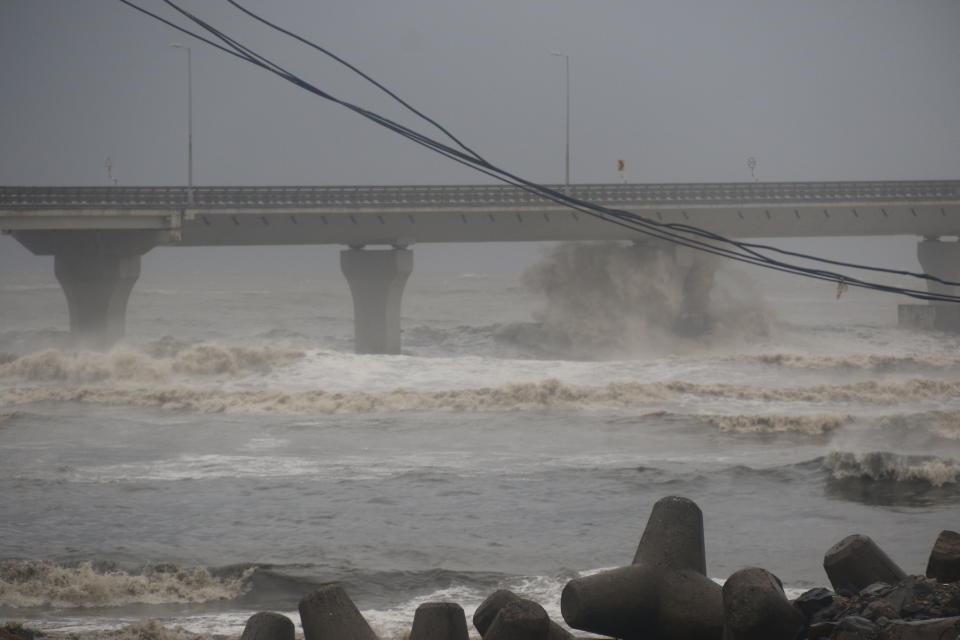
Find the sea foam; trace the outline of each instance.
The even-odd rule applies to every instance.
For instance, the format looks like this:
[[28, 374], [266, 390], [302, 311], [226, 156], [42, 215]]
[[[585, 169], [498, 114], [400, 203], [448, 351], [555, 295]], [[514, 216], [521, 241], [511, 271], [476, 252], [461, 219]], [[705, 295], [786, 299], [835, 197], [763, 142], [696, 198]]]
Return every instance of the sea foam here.
[[804, 387], [767, 387], [731, 384], [707, 384], [679, 381], [648, 383], [619, 382], [596, 386], [564, 384], [554, 378], [538, 382], [452, 390], [419, 391], [400, 388], [385, 392], [334, 392], [323, 390], [292, 392], [276, 390], [233, 390], [214, 387], [159, 387], [97, 386], [71, 387], [14, 387], [0, 390], [0, 407], [39, 402], [77, 402], [94, 404], [148, 406], [205, 413], [263, 413], [308, 414], [370, 413], [421, 411], [529, 411], [555, 409], [576, 410], [635, 407], [687, 397], [713, 398], [768, 402], [857, 403], [872, 405], [894, 405], [905, 402], [948, 401], [960, 396], [960, 382], [920, 379], [900, 381], [865, 381], [842, 385], [816, 385]]
[[24, 560], [10, 559], [0, 561], [0, 606], [20, 608], [27, 607], [103, 607], [135, 604], [197, 603], [236, 598], [244, 591], [246, 581], [252, 573], [252, 568], [235, 577], [214, 577], [206, 569], [190, 569], [172, 565], [160, 565], [149, 567], [140, 574], [133, 574], [122, 571], [98, 571], [90, 562], [68, 568], [46, 560]]
[[153, 355], [139, 351], [117, 350], [104, 353], [94, 352], [67, 352], [53, 349], [26, 355], [0, 365], [0, 378], [14, 378], [31, 381], [83, 384], [116, 381], [141, 382], [163, 382], [183, 377], [230, 378], [269, 370], [274, 367], [286, 364], [305, 355], [303, 351], [292, 349], [223, 347], [212, 345], [201, 345], [183, 349], [172, 354]]
[[932, 456], [906, 455], [887, 452], [854, 453], [848, 452], [831, 452], [824, 460], [824, 465], [834, 479], [861, 478], [877, 481], [912, 482], [921, 481], [937, 487], [960, 482], [960, 461]]

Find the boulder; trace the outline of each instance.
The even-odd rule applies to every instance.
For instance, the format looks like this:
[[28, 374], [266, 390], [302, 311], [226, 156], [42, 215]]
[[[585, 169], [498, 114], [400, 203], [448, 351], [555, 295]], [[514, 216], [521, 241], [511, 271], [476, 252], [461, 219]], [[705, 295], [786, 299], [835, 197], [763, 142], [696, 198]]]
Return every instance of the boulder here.
[[821, 587], [807, 590], [793, 601], [793, 605], [809, 620], [818, 612], [830, 606], [834, 602], [835, 594], [831, 591]]
[[960, 617], [952, 617], [918, 621], [894, 621], [880, 632], [879, 636], [880, 640], [955, 640], [960, 637]]

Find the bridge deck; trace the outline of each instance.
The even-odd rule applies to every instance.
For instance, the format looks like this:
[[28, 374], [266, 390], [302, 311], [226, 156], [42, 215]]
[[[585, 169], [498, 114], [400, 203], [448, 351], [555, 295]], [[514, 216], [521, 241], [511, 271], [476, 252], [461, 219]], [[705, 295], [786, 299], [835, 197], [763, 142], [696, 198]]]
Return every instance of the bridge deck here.
[[[382, 244], [405, 245], [420, 242], [531, 241], [636, 238], [641, 234], [569, 209], [518, 188], [505, 185], [453, 185], [447, 186], [195, 187], [190, 195], [185, 187], [0, 187], [0, 229], [7, 231], [85, 229], [149, 229], [169, 231], [169, 242], [182, 245], [259, 244]], [[582, 200], [639, 213], [655, 221], [685, 223], [735, 237], [916, 234], [935, 236], [960, 234], [960, 181], [876, 181], [858, 182], [693, 183], [665, 184], [590, 184], [552, 187]]]

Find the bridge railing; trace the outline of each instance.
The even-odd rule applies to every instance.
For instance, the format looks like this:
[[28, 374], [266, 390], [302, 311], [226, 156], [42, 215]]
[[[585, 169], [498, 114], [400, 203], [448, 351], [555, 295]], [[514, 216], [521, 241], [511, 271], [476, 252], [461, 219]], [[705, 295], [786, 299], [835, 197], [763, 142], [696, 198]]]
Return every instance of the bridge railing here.
[[[875, 181], [861, 182], [674, 183], [658, 184], [586, 184], [551, 187], [583, 200], [600, 204], [692, 206], [710, 204], [745, 205], [771, 203], [942, 201], [960, 201], [960, 181]], [[427, 185], [423, 186], [295, 186], [273, 187], [194, 187], [192, 208], [215, 209], [280, 209], [374, 207], [513, 206], [518, 207], [544, 205], [548, 201], [540, 196], [509, 185]], [[9, 187], [0, 187], [0, 209], [15, 210], [46, 209], [187, 209], [188, 191], [186, 187]]]

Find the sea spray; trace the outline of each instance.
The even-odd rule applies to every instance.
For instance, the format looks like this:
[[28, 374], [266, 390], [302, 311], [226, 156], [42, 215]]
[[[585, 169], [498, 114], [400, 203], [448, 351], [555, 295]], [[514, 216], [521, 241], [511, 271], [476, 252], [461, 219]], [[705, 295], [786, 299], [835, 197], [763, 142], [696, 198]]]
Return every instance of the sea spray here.
[[[721, 270], [721, 265], [710, 256], [681, 249], [685, 255], [679, 257], [673, 245], [652, 241], [640, 244], [606, 243], [566, 243], [554, 247], [541, 262], [529, 268], [522, 277], [525, 287], [545, 298], [544, 307], [535, 315], [536, 327], [511, 327], [502, 333], [505, 339], [521, 342], [541, 351], [571, 354], [576, 357], [622, 357], [624, 353], [659, 353], [700, 350], [713, 343], [767, 335], [770, 330], [770, 313], [739, 276]], [[714, 273], [725, 275], [714, 285]]]

